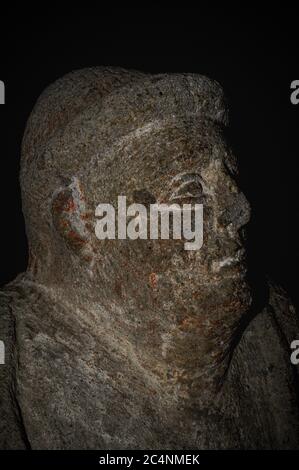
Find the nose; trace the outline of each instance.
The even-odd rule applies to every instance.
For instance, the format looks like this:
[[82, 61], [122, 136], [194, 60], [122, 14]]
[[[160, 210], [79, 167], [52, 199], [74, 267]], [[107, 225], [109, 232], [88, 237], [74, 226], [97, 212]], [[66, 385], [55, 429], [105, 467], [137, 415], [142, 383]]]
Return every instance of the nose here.
[[250, 204], [245, 196], [242, 192], [237, 192], [239, 193], [235, 194], [231, 203], [222, 213], [220, 217], [220, 224], [225, 227], [230, 226], [233, 231], [237, 232], [245, 225], [249, 222], [250, 218], [251, 210]]

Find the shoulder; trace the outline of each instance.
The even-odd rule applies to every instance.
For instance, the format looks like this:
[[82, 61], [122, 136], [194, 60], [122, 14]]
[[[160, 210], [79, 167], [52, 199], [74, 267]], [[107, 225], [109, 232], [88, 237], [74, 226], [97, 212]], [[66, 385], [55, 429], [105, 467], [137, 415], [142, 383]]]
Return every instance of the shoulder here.
[[26, 434], [23, 428], [21, 412], [18, 401], [18, 396], [16, 382], [17, 354], [16, 341], [16, 335], [15, 320], [13, 311], [14, 309], [13, 305], [16, 298], [16, 294], [9, 285], [0, 291], [0, 340], [2, 345], [3, 355], [0, 367], [0, 449], [22, 449], [27, 447], [26, 440]]
[[290, 359], [290, 355], [291, 351], [290, 347], [291, 343], [295, 338], [299, 339], [299, 317], [290, 299], [285, 291], [281, 287], [269, 282], [269, 292], [268, 303], [252, 320], [246, 328], [239, 344], [239, 349], [243, 349], [245, 345], [253, 347], [259, 353], [261, 358], [277, 358], [281, 359], [283, 363], [291, 364]]
[[290, 358], [291, 354], [291, 342], [295, 339], [299, 339], [299, 323], [298, 316], [292, 303], [283, 289], [269, 282], [269, 298], [268, 305], [254, 317], [245, 330], [233, 354], [228, 379], [231, 388], [234, 396], [238, 395], [243, 397], [243, 403], [239, 413], [246, 422], [254, 422], [254, 432], [258, 432], [257, 439], [257, 447], [274, 448], [299, 448], [299, 367], [292, 365]]
[[291, 300], [288, 295], [283, 288], [273, 283], [269, 283], [269, 305], [268, 309], [271, 316], [276, 326], [276, 329], [280, 336], [282, 341], [289, 346], [291, 342], [295, 339], [299, 339], [299, 315], [294, 306]]

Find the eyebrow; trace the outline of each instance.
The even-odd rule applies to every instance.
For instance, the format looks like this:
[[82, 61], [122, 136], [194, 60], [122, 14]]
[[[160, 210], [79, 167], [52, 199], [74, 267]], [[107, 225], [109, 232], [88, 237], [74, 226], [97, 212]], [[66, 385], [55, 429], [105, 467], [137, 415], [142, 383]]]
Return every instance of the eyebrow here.
[[[179, 194], [179, 192], [185, 189], [188, 189], [188, 186], [193, 183], [199, 183], [201, 186], [203, 181], [199, 173], [191, 172], [183, 172], [185, 173], [180, 173], [171, 179], [168, 188], [170, 191], [172, 188], [172, 192], [170, 195], [170, 199], [174, 199], [179, 198], [184, 196], [183, 194]], [[192, 198], [192, 193], [190, 193], [190, 194]], [[195, 194], [194, 197], [196, 197]]]
[[186, 184], [185, 185], [191, 182], [200, 182], [203, 180], [202, 179], [199, 173], [195, 172], [183, 172], [179, 173], [172, 178], [171, 183], [175, 183], [178, 181], [182, 181], [182, 184]]

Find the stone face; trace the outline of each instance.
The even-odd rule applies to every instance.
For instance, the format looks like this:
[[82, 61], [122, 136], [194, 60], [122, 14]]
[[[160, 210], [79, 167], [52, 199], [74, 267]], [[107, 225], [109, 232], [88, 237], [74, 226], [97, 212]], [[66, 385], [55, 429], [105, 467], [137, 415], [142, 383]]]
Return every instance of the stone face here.
[[[21, 181], [24, 213], [30, 251], [29, 268], [0, 293], [0, 331], [6, 345], [6, 365], [0, 367], [1, 416], [0, 439], [2, 448], [180, 449], [193, 448], [299, 448], [298, 370], [291, 366], [289, 345], [298, 335], [298, 319], [285, 294], [271, 285], [262, 304], [255, 302], [260, 295], [247, 279], [245, 250], [240, 232], [249, 220], [251, 207], [235, 181], [237, 162], [223, 136], [223, 129], [227, 124], [227, 111], [222, 90], [216, 82], [195, 74], [147, 75], [138, 72], [98, 67], [74, 72], [55, 82], [40, 97], [29, 119], [22, 146]], [[204, 243], [199, 251], [185, 251], [183, 240], [98, 240], [95, 235], [95, 208], [100, 203], [112, 203], [116, 208], [118, 195], [126, 195], [128, 203], [202, 203], [204, 207]]]

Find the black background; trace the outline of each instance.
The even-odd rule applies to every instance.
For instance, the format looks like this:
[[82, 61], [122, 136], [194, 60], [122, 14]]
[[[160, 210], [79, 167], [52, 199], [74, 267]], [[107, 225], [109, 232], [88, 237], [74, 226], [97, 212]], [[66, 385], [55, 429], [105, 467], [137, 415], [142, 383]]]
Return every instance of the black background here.
[[253, 217], [249, 228], [250, 242], [250, 258], [257, 272], [264, 272], [288, 291], [295, 304], [299, 307], [299, 291], [297, 287], [298, 245], [297, 225], [298, 207], [298, 162], [299, 140], [298, 135], [299, 107], [290, 103], [290, 83], [299, 78], [298, 50], [299, 15], [296, 11], [284, 9], [266, 14], [251, 10], [232, 14], [222, 9], [213, 9], [208, 13], [199, 8], [116, 8], [109, 13], [75, 11], [71, 14], [63, 15], [53, 7], [52, 13], [27, 17], [20, 14], [1, 15], [1, 43], [0, 78], [6, 84], [6, 104], [0, 107], [0, 164], [1, 242], [0, 247], [1, 285], [7, 283], [27, 266], [27, 249], [18, 178], [20, 147], [26, 121], [36, 100], [45, 87], [59, 77], [71, 70], [94, 65], [112, 65], [152, 72], [192, 72], [204, 74], [221, 82], [231, 106], [229, 137], [238, 156], [241, 173], [241, 185], [253, 208]]

